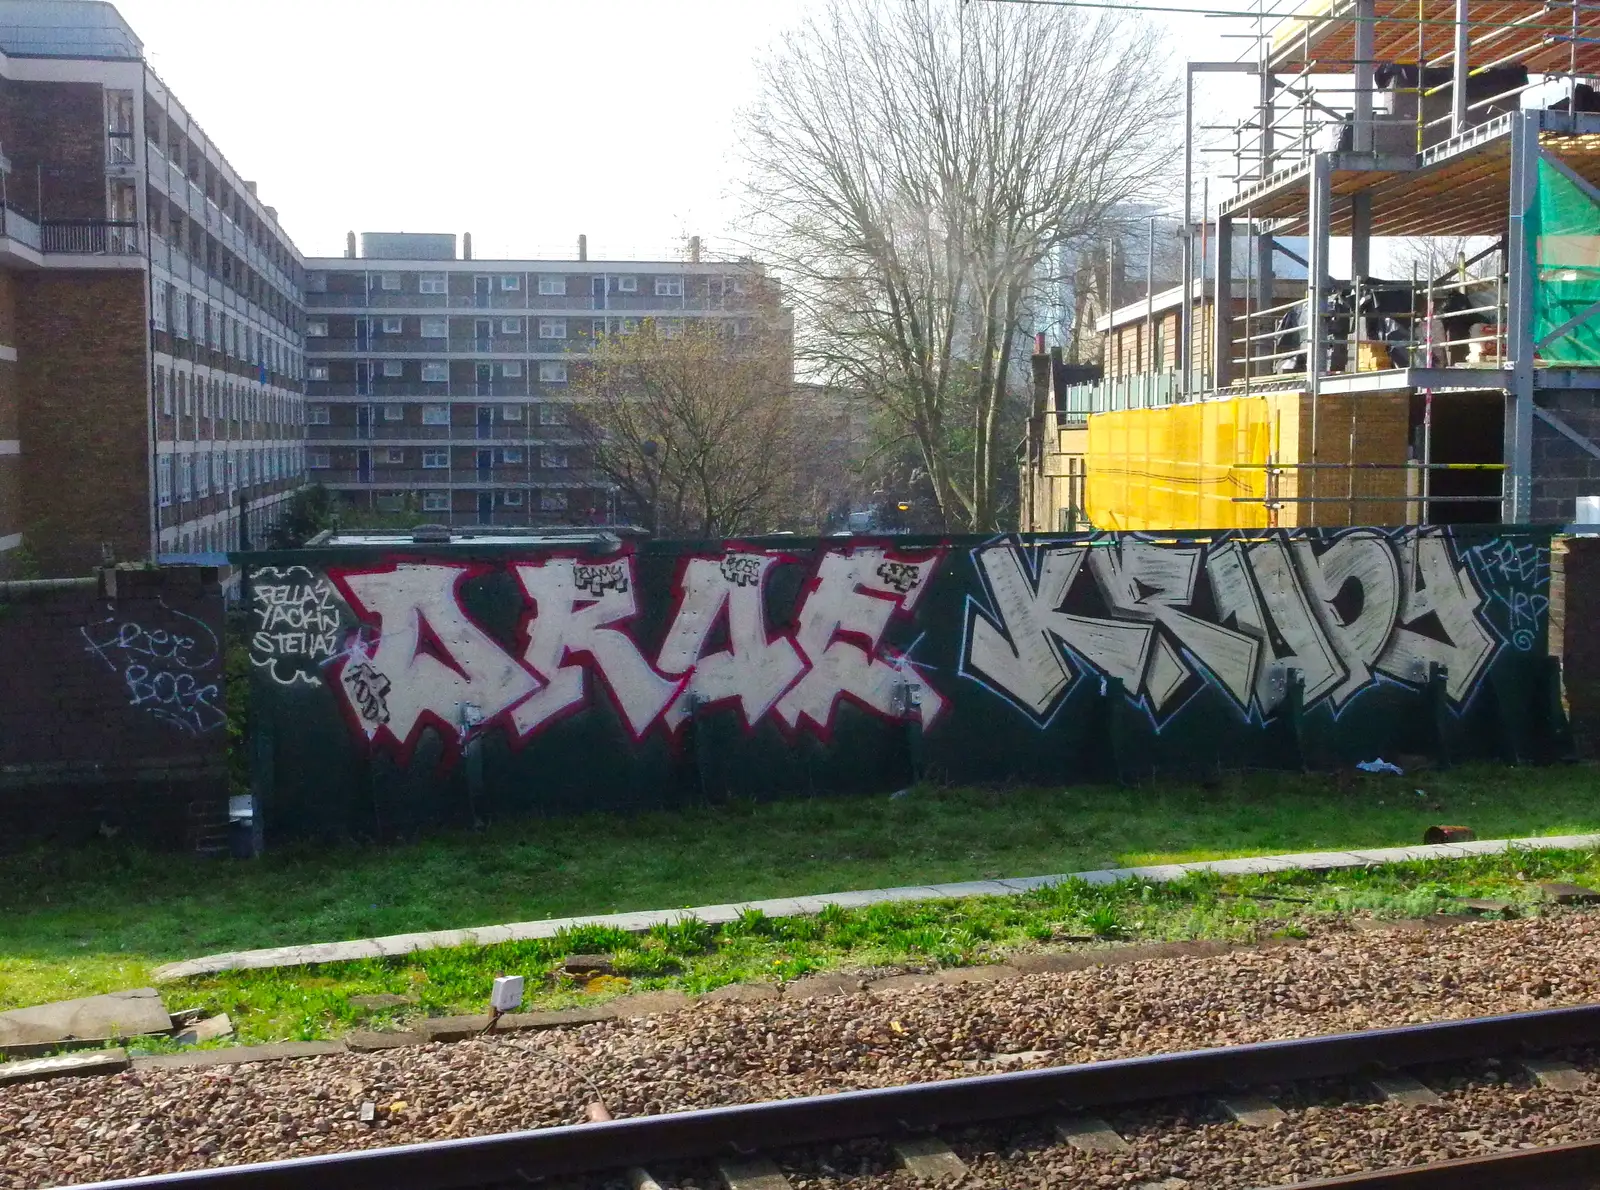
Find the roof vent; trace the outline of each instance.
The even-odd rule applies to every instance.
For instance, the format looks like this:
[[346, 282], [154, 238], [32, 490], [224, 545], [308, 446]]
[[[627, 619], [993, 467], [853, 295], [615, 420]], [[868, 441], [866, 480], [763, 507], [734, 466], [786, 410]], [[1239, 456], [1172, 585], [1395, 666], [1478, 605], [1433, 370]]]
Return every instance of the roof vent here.
[[412, 533], [412, 542], [418, 544], [449, 544], [452, 539], [452, 533], [448, 526], [437, 524], [421, 524], [414, 526]]

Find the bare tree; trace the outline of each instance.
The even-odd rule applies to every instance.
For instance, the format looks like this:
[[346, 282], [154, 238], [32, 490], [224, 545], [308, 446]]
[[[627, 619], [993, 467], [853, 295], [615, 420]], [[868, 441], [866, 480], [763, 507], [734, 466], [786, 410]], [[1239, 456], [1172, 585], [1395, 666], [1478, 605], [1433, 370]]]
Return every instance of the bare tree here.
[[[1386, 242], [1387, 265], [1396, 280], [1408, 280], [1414, 276], [1420, 282], [1462, 279], [1481, 280], [1493, 278], [1499, 266], [1498, 254], [1482, 254], [1496, 243], [1491, 237], [1442, 236], [1394, 237]], [[1464, 267], [1465, 277], [1460, 277]]]
[[763, 94], [745, 121], [752, 228], [764, 257], [786, 276], [799, 318], [797, 354], [820, 380], [867, 394], [918, 444], [945, 526], [997, 528], [1008, 452], [1005, 430], [1025, 413], [1027, 382], [1018, 347], [1031, 327], [1021, 326], [1060, 246], [1090, 235], [1116, 204], [1149, 193], [1169, 162], [1177, 92], [1154, 30], [1124, 14], [939, 0], [831, 0], [824, 10], [783, 39], [765, 64]]
[[792, 509], [798, 451], [788, 330], [762, 320], [658, 319], [645, 319], [635, 330], [599, 343], [576, 385], [576, 427], [592, 454], [594, 464], [638, 510], [647, 529], [658, 535], [715, 538], [777, 529]]

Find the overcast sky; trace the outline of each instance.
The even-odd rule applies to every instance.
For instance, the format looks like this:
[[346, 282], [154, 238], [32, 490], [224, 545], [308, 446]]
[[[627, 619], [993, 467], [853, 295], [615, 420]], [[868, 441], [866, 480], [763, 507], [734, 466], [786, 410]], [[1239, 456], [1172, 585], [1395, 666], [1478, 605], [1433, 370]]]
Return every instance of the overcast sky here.
[[[472, 231], [477, 257], [571, 256], [583, 232], [594, 256], [675, 256], [684, 236], [698, 232], [714, 252], [738, 210], [733, 188], [735, 113], [756, 95], [756, 57], [820, 0], [253, 0], [114, 0], [145, 45], [148, 60], [242, 175], [252, 180], [306, 255], [342, 255], [346, 231]], [[1242, 22], [1170, 17], [1177, 57], [1235, 57], [1245, 43], [1221, 35]]]

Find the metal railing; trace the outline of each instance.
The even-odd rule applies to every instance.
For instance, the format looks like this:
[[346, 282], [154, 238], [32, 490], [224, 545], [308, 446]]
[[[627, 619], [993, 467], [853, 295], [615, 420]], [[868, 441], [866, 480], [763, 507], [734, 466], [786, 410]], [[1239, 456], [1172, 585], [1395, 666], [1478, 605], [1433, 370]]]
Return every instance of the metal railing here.
[[35, 251], [42, 251], [41, 227], [36, 223], [8, 207], [0, 206], [0, 233]]
[[139, 223], [131, 221], [86, 220], [47, 220], [40, 223], [41, 250], [46, 253], [123, 256], [141, 252], [139, 240]]
[[1132, 409], [1153, 408], [1169, 405], [1180, 399], [1180, 388], [1176, 372], [1138, 374], [1110, 379], [1094, 384], [1069, 386], [1065, 389], [1058, 413], [1064, 422], [1082, 421], [1092, 414]]

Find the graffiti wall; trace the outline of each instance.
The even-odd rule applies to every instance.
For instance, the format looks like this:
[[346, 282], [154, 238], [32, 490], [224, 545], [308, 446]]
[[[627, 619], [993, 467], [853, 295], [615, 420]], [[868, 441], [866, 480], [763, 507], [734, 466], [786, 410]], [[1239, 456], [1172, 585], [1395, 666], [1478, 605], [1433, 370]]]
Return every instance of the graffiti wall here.
[[1550, 544], [1548, 532], [1361, 529], [983, 539], [772, 539], [714, 544], [662, 543], [554, 550], [500, 545], [302, 551], [245, 558], [258, 782], [270, 827], [287, 832], [385, 835], [519, 814], [552, 814], [849, 791], [893, 791], [921, 777], [973, 782], [1115, 780], [1250, 766], [1331, 766], [1380, 755], [1533, 757], [1559, 727], [1543, 711], [1554, 685], [1545, 646]]
[[80, 581], [0, 584], [0, 673], [6, 675], [0, 700], [0, 847], [106, 838], [135, 839], [158, 847], [214, 851], [225, 848], [228, 738], [224, 697], [224, 599], [215, 568], [107, 569]]

